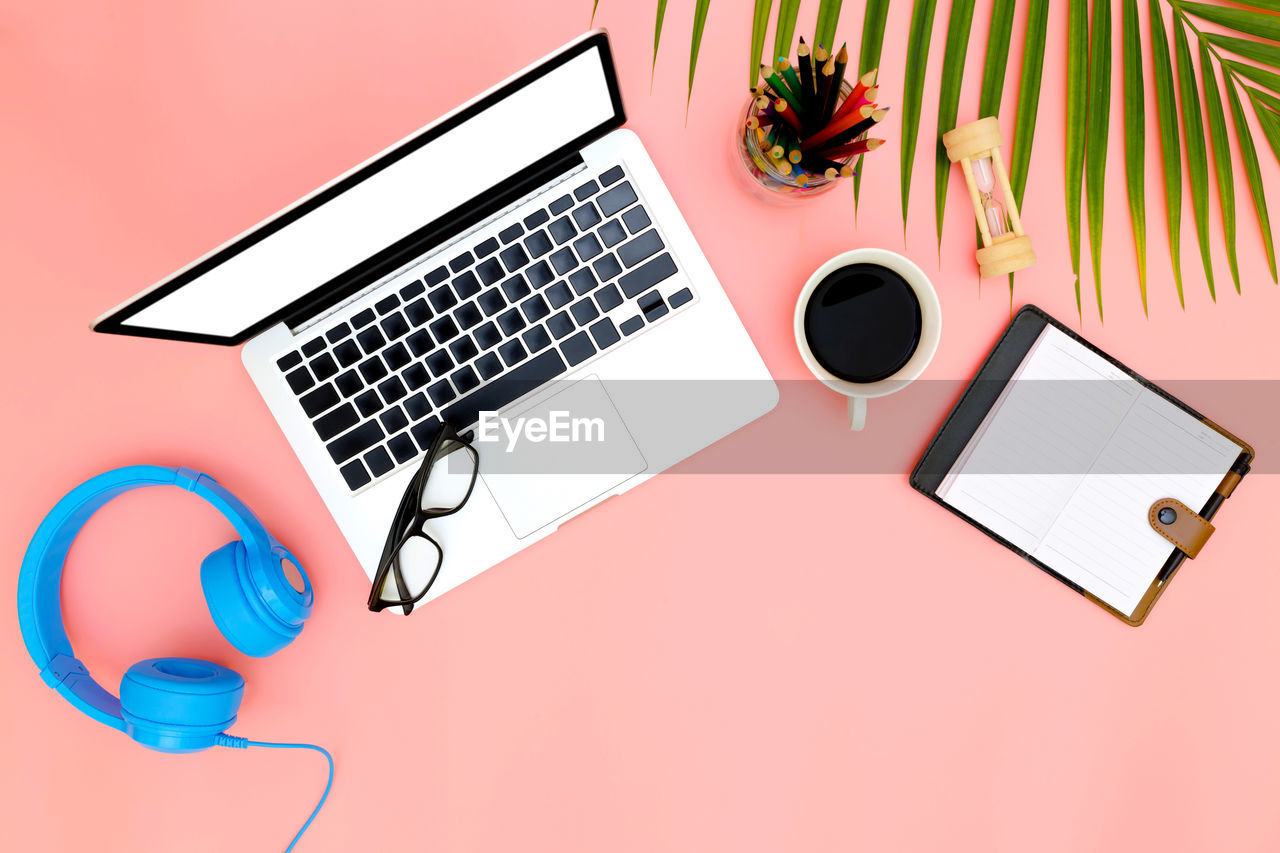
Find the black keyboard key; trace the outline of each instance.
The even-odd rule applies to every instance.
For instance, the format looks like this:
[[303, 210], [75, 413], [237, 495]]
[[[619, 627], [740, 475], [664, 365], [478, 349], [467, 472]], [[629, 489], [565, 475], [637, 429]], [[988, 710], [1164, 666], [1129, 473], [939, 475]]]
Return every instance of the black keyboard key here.
[[416, 328], [425, 324], [432, 316], [432, 312], [425, 299], [420, 298], [406, 305], [404, 312], [411, 325]]
[[394, 466], [390, 457], [386, 450], [381, 447], [376, 447], [363, 457], [365, 462], [373, 476], [377, 477], [390, 471]]
[[618, 248], [617, 253], [618, 257], [627, 268], [632, 268], [665, 247], [656, 230], [650, 229]]
[[531, 230], [547, 221], [549, 217], [548, 213], [544, 210], [540, 209], [532, 213], [523, 220], [524, 228]]
[[519, 340], [510, 340], [499, 347], [498, 352], [505, 363], [509, 366], [513, 366], [524, 360], [528, 354]]
[[325, 335], [330, 344], [336, 343], [351, 334], [351, 326], [346, 323], [342, 323], [327, 331]]
[[526, 278], [532, 287], [537, 288], [541, 288], [550, 283], [554, 278], [554, 274], [545, 261], [539, 261], [528, 268], [525, 272]]
[[502, 363], [496, 354], [492, 353], [487, 353], [476, 362], [475, 366], [479, 374], [483, 380], [488, 380], [500, 373], [503, 369]]
[[313, 373], [318, 380], [323, 381], [336, 375], [339, 371], [339, 367], [330, 354], [324, 353], [310, 362], [310, 366]]
[[361, 461], [357, 459], [339, 469], [350, 490], [355, 491], [372, 480]]
[[302, 352], [305, 356], [310, 357], [314, 356], [325, 349], [325, 342], [323, 338], [317, 337], [303, 345]]
[[620, 340], [620, 335], [617, 329], [611, 321], [607, 318], [603, 318], [588, 328], [595, 341], [597, 347], [602, 350], [612, 345]]
[[430, 325], [430, 330], [435, 339], [441, 343], [447, 342], [458, 334], [458, 330], [456, 325], [451, 317], [446, 316], [439, 319]]
[[397, 307], [400, 303], [398, 295], [392, 294], [375, 303], [374, 307], [379, 314], [384, 315]]
[[379, 420], [387, 433], [392, 434], [400, 431], [408, 426], [409, 421], [403, 410], [398, 406], [394, 406], [379, 416]]
[[497, 258], [490, 258], [482, 263], [477, 269], [476, 272], [484, 285], [490, 285], [495, 283], [501, 279], [505, 273], [501, 264]]
[[570, 310], [573, 316], [579, 325], [584, 325], [593, 320], [599, 316], [599, 312], [594, 302], [589, 298], [584, 298], [575, 303]]
[[383, 320], [380, 325], [389, 340], [394, 340], [408, 333], [411, 327], [405, 318], [400, 312], [396, 312]]
[[503, 230], [498, 235], [504, 244], [508, 244], [519, 237], [524, 233], [523, 227], [518, 223], [514, 223]]
[[428, 394], [436, 406], [441, 406], [449, 402], [455, 398], [456, 394], [452, 387], [447, 380], [443, 379], [428, 388]]
[[430, 420], [419, 423], [413, 426], [410, 431], [422, 452], [428, 451], [433, 441], [441, 426], [441, 421], [437, 418], [431, 418]]
[[289, 353], [277, 360], [277, 366], [282, 372], [290, 369], [301, 363], [302, 357], [300, 352], [295, 351]]
[[629, 336], [642, 328], [644, 324], [644, 320], [640, 315], [636, 315], [623, 322], [619, 327], [624, 335]]
[[654, 290], [640, 297], [637, 301], [648, 322], [652, 323], [666, 314], [669, 310], [657, 290]]
[[587, 230], [593, 227], [601, 221], [601, 216], [594, 204], [588, 202], [575, 209], [572, 214], [574, 220], [580, 230]]
[[401, 289], [399, 294], [403, 300], [407, 301], [422, 294], [425, 290], [425, 285], [420, 281], [415, 280]]
[[357, 339], [366, 354], [372, 354], [377, 352], [385, 345], [386, 341], [378, 327], [371, 327], [361, 332], [357, 335]]
[[520, 307], [529, 322], [536, 322], [547, 316], [551, 310], [546, 301], [541, 294], [535, 294], [523, 302]]
[[590, 269], [584, 268], [572, 273], [569, 277], [569, 283], [571, 284], [576, 295], [582, 295], [594, 289], [598, 284]]
[[408, 337], [407, 342], [410, 350], [416, 357], [421, 357], [431, 350], [434, 345], [429, 333], [424, 329], [415, 332]]
[[565, 364], [556, 350], [550, 349], [507, 373], [454, 403], [443, 414], [443, 420], [461, 429], [475, 423], [479, 411], [498, 411], [508, 404], [566, 371]]
[[645, 210], [641, 207], [636, 207], [623, 214], [623, 220], [630, 232], [635, 234], [646, 228], [650, 225], [650, 220]]
[[557, 215], [563, 212], [573, 205], [573, 200], [568, 194], [550, 203], [549, 208], [551, 215]]
[[548, 229], [558, 245], [562, 245], [575, 236], [577, 232], [572, 223], [568, 217], [563, 217], [552, 222], [548, 227]]
[[615, 308], [623, 302], [623, 298], [616, 286], [611, 284], [599, 291], [595, 296], [597, 302], [603, 312], [607, 312]]
[[453, 312], [453, 316], [462, 329], [470, 329], [482, 321], [483, 317], [481, 312], [473, 300], [464, 304]]
[[593, 180], [580, 186], [574, 190], [574, 196], [578, 201], [582, 201], [590, 197], [599, 191], [599, 185]]
[[478, 278], [473, 271], [469, 270], [456, 278], [451, 284], [459, 299], [467, 299], [473, 296], [481, 290], [482, 286]]
[[626, 274], [620, 279], [619, 283], [624, 293], [629, 298], [633, 298], [638, 294], [675, 274], [676, 267], [669, 254], [663, 254]]
[[393, 403], [403, 398], [407, 392], [401, 380], [398, 376], [393, 376], [378, 385], [378, 390], [380, 394], [387, 403]]
[[601, 195], [597, 200], [601, 210], [607, 216], [611, 216], [629, 206], [636, 201], [637, 197], [629, 182], [624, 182], [610, 189]]
[[496, 238], [491, 237], [486, 239], [477, 245], [474, 250], [477, 258], [485, 258], [498, 249], [500, 244]]
[[361, 391], [366, 385], [355, 370], [349, 370], [335, 378], [335, 383], [337, 390], [341, 392], [344, 397], [349, 397]]
[[627, 236], [627, 232], [619, 220], [613, 219], [601, 225], [598, 231], [601, 240], [606, 247], [611, 247], [619, 243]]
[[305, 367], [301, 367], [286, 376], [286, 380], [294, 393], [298, 394], [310, 388], [315, 384], [313, 379]]
[[431, 305], [437, 313], [446, 311], [454, 306], [458, 303], [458, 299], [454, 292], [447, 288], [441, 287], [434, 290], [429, 294], [429, 298]]
[[473, 334], [476, 342], [481, 350], [486, 350], [496, 345], [503, 337], [493, 322], [487, 322], [476, 329]]
[[432, 406], [423, 393], [418, 393], [409, 397], [404, 403], [404, 407], [410, 419], [415, 422], [420, 420], [430, 413]]
[[381, 360], [375, 356], [368, 359], [360, 365], [359, 370], [365, 381], [370, 384], [379, 380], [387, 375], [387, 369]]
[[561, 350], [565, 358], [571, 366], [575, 366], [590, 357], [596, 351], [586, 331], [582, 331], [561, 343]]
[[424, 282], [428, 287], [433, 286], [442, 282], [448, 277], [448, 272], [445, 267], [441, 266], [430, 272], [424, 277]]
[[354, 314], [351, 320], [353, 327], [358, 329], [371, 323], [376, 318], [374, 312], [370, 309], [364, 309]]
[[454, 385], [460, 393], [465, 394], [479, 386], [480, 380], [470, 366], [465, 366], [452, 374], [450, 378]]
[[621, 265], [614, 254], [610, 253], [602, 257], [593, 263], [592, 267], [600, 281], [607, 281], [620, 273], [622, 269]]
[[408, 461], [417, 455], [418, 451], [412, 439], [409, 434], [406, 432], [395, 436], [389, 441], [388, 446], [398, 465]]
[[568, 285], [564, 282], [560, 282], [547, 290], [546, 293], [548, 300], [553, 308], [560, 308], [572, 301], [573, 295]]
[[463, 363], [470, 360], [478, 353], [478, 349], [472, 339], [468, 336], [465, 336], [452, 343], [449, 347], [454, 359], [458, 363]]
[[533, 258], [538, 258], [545, 254], [552, 248], [552, 244], [551, 240], [544, 231], [539, 230], [525, 239], [524, 244], [529, 254]]
[[671, 308], [675, 309], [692, 300], [693, 295], [687, 287], [669, 296], [668, 301]]
[[499, 326], [506, 335], [509, 336], [514, 334], [525, 328], [526, 324], [520, 313], [516, 308], [512, 308], [501, 315], [497, 318]]
[[557, 314], [551, 316], [547, 321], [546, 326], [553, 336], [558, 340], [563, 338], [570, 333], [576, 328], [567, 311], [562, 311]]
[[613, 184], [623, 176], [623, 171], [621, 166], [614, 166], [604, 172], [600, 175], [600, 183], [605, 186]]
[[[349, 402], [344, 404], [324, 415], [314, 422], [314, 426], [320, 439], [326, 442], [354, 426], [361, 420], [354, 407]], [[338, 462], [345, 460], [334, 460]]]
[[403, 374], [403, 378], [407, 386], [411, 390], [415, 390], [421, 388], [429, 381], [430, 375], [426, 367], [420, 363], [415, 363], [408, 368]]
[[588, 261], [600, 254], [602, 250], [601, 244], [594, 234], [588, 234], [575, 241], [573, 245], [576, 252], [583, 261]]
[[346, 340], [341, 343], [335, 348], [334, 353], [340, 365], [344, 367], [348, 367], [360, 360], [362, 354], [358, 345], [352, 340]]
[[470, 266], [474, 263], [474, 258], [470, 252], [465, 252], [449, 261], [449, 267], [455, 274]]
[[499, 256], [509, 272], [514, 272], [524, 267], [529, 262], [529, 258], [522, 245], [516, 244], [503, 250]]
[[537, 326], [528, 330], [521, 337], [530, 353], [536, 353], [550, 345], [551, 339], [546, 330], [541, 326]]
[[307, 417], [314, 418], [335, 405], [340, 401], [339, 395], [332, 384], [326, 383], [300, 398], [300, 403]]
[[553, 267], [559, 275], [563, 275], [578, 266], [578, 260], [572, 251], [567, 247], [556, 252], [550, 256], [550, 260]]
[[509, 303], [514, 303], [527, 296], [530, 292], [530, 287], [522, 275], [517, 274], [506, 281], [502, 285], [502, 289]]
[[477, 301], [487, 316], [492, 316], [502, 310], [506, 307], [506, 302], [498, 288], [493, 288], [482, 294]]
[[426, 364], [433, 376], [439, 377], [452, 369], [454, 365], [448, 353], [443, 348], [429, 355], [426, 360]]
[[364, 417], [370, 417], [380, 411], [383, 405], [381, 400], [377, 395], [376, 391], [371, 389], [358, 396], [354, 401], [357, 408]]
[[411, 361], [411, 355], [403, 344], [397, 343], [383, 352], [383, 357], [389, 368], [393, 371], [398, 371]]

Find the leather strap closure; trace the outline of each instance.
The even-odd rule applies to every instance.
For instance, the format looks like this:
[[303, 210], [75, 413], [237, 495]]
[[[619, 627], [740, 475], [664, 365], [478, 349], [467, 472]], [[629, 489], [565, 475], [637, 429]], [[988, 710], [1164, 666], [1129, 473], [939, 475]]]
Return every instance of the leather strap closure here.
[[1149, 522], [1152, 528], [1190, 558], [1196, 557], [1215, 529], [1213, 525], [1182, 503], [1172, 498], [1164, 498], [1153, 503], [1149, 512]]

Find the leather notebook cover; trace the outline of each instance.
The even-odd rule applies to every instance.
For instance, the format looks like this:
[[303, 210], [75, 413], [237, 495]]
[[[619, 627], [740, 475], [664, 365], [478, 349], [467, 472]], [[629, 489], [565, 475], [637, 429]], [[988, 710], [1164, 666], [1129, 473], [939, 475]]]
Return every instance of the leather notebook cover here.
[[[911, 486], [1130, 625], [1140, 625], [1185, 559], [1195, 556], [1213, 531], [1211, 520], [1248, 470], [1255, 454], [1252, 448], [1153, 384], [1117, 362], [1035, 306], [1027, 304], [1013, 318], [929, 444], [910, 476]], [[1139, 513], [1130, 499], [1125, 512], [1109, 515], [1096, 506], [1085, 507], [1084, 520], [1101, 517], [1121, 533], [1099, 534], [1099, 526], [1079, 523], [1060, 532], [1055, 526], [1069, 514], [1061, 509], [1049, 524], [1059, 545], [1054, 549], [1047, 533], [1041, 537], [989, 512], [960, 507], [981, 507], [981, 501], [956, 493], [957, 471], [962, 476], [984, 438], [1000, 446], [997, 419], [1007, 401], [1035, 381], [1013, 381], [1032, 361], [1047, 345], [1049, 338], [1072, 365], [1083, 360], [1099, 366], [1124, 382], [1076, 383], [1066, 388], [1045, 386], [1057, 400], [1063, 390], [1090, 397], [1109, 393], [1117, 384], [1154, 393], [1142, 395], [1147, 409], [1164, 407], [1149, 420], [1163, 427], [1169, 418], [1185, 421], [1217, 445], [1217, 458], [1230, 466], [1218, 482], [1218, 467], [1199, 493], [1209, 495], [1197, 511], [1184, 503], [1190, 494], [1160, 494], [1158, 500], [1144, 502]], [[1103, 535], [1119, 540], [1131, 535], [1162, 562], [1148, 586], [1147, 575], [1138, 570], [1127, 598], [1105, 584], [1106, 573], [1083, 565], [1093, 543], [1082, 540]], [[1124, 481], [1123, 477], [1090, 477], [1086, 474], [1052, 480], [1067, 483], [1075, 502], [1087, 483]], [[988, 490], [995, 483], [1017, 484], [1011, 476], [984, 469], [969, 478], [982, 481]], [[1095, 462], [1108, 452], [1114, 457], [1127, 452], [1122, 444], [1098, 450]], [[1081, 546], [1072, 559], [1059, 553], [1074, 551], [1069, 546], [1073, 539]], [[1142, 421], [1126, 429], [1141, 436]], [[1186, 481], [1167, 476], [1166, 484]], [[988, 524], [973, 516], [986, 516]]]

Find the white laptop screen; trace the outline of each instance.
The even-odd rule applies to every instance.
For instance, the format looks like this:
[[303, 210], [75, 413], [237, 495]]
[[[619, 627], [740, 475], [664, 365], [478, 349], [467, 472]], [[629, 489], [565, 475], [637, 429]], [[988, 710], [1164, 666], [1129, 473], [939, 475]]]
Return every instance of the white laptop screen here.
[[237, 343], [282, 316], [288, 308], [391, 245], [497, 187], [549, 157], [564, 154], [621, 123], [621, 109], [607, 43], [602, 34], [586, 38], [505, 83], [302, 200], [153, 288], [95, 326], [101, 331], [198, 340], [215, 343]]

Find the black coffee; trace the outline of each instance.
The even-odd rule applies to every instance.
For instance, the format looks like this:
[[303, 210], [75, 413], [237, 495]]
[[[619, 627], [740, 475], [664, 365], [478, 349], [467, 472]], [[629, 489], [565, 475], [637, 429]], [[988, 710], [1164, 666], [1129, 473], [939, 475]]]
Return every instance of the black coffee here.
[[815, 288], [805, 309], [804, 330], [809, 347], [818, 362], [829, 372], [846, 381], [861, 383], [876, 382], [890, 377], [906, 365], [919, 344], [922, 326], [921, 306], [913, 290], [901, 275], [888, 268], [871, 263], [857, 263], [837, 269], [826, 276]]

